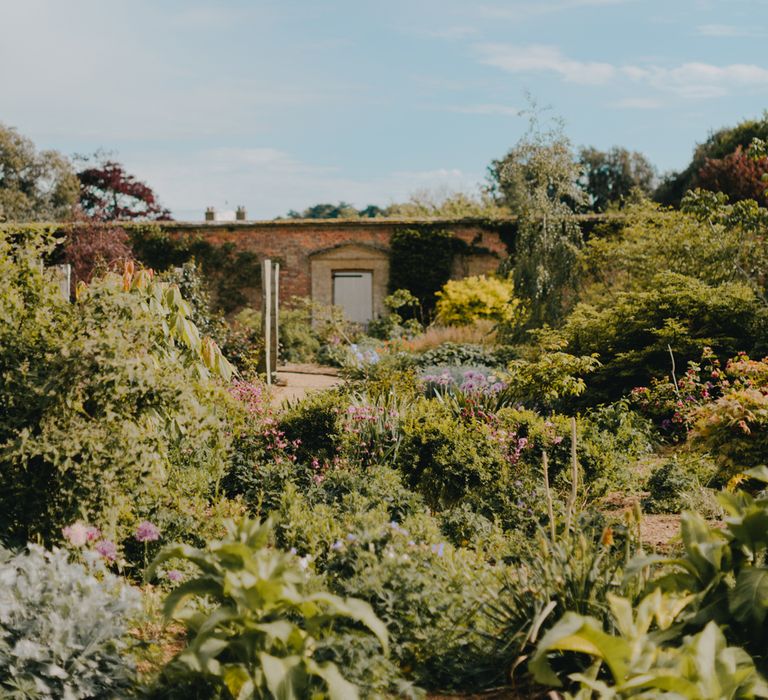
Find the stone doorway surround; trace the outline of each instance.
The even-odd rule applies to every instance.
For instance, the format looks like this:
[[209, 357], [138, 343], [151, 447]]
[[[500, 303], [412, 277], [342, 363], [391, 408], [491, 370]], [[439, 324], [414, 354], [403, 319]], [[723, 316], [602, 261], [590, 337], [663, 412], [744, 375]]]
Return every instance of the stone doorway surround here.
[[385, 314], [384, 300], [388, 292], [389, 268], [389, 250], [385, 247], [348, 241], [309, 253], [311, 282], [311, 297], [314, 302], [329, 306], [333, 304], [333, 272], [352, 271], [368, 271], [372, 273], [373, 317], [377, 318]]

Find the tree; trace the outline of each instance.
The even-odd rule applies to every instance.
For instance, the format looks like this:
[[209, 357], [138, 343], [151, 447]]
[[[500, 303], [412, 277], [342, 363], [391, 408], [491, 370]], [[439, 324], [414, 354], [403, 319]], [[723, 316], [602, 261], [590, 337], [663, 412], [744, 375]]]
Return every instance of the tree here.
[[728, 195], [730, 201], [738, 201], [748, 199], [755, 200], [763, 206], [768, 205], [764, 192], [766, 188], [762, 178], [768, 171], [768, 157], [755, 158], [750, 151], [738, 146], [734, 152], [722, 158], [707, 158], [703, 166], [698, 173], [698, 184], [700, 188]]
[[538, 324], [558, 321], [564, 310], [567, 290], [575, 283], [576, 257], [583, 240], [580, 227], [573, 217], [574, 211], [586, 202], [586, 198], [578, 183], [580, 168], [574, 157], [570, 142], [563, 132], [562, 124], [556, 121], [551, 128], [542, 131], [534, 105], [531, 115], [529, 130], [507, 154], [503, 159], [493, 161], [489, 167], [490, 190], [518, 217], [518, 227], [512, 264], [516, 291], [528, 298], [531, 305], [531, 321]]
[[704, 142], [696, 146], [691, 162], [684, 171], [669, 173], [659, 185], [654, 194], [654, 199], [660, 203], [678, 207], [686, 192], [700, 186], [699, 173], [708, 159], [721, 159], [735, 152], [738, 146], [747, 149], [754, 138], [768, 139], [768, 111], [760, 119], [743, 121], [734, 127], [721, 129], [712, 133]]
[[579, 183], [589, 199], [590, 208], [596, 212], [604, 212], [610, 204], [621, 203], [638, 187], [646, 196], [652, 193], [656, 174], [653, 165], [639, 152], [631, 152], [624, 148], [614, 147], [605, 152], [592, 147], [581, 149], [579, 160], [583, 171]]
[[61, 153], [51, 150], [37, 152], [33, 142], [20, 134], [14, 129], [0, 124], [0, 220], [21, 221], [55, 221], [70, 218], [78, 196], [78, 182], [71, 164]]
[[386, 215], [391, 217], [410, 218], [496, 218], [510, 214], [508, 210], [494, 199], [489, 192], [482, 192], [478, 194], [450, 190], [446, 188], [420, 189], [412, 193], [407, 202], [392, 204], [387, 208]]
[[349, 218], [356, 218], [360, 214], [354, 206], [346, 202], [341, 201], [336, 205], [329, 203], [320, 203], [307, 208], [301, 212], [290, 210], [287, 215], [288, 218], [295, 219], [326, 219]]
[[[80, 184], [80, 206], [87, 217], [100, 221], [131, 220], [136, 219], [171, 220], [170, 211], [159, 204], [157, 197], [153, 190], [134, 176], [127, 173], [122, 165], [97, 153], [93, 158], [99, 160], [94, 167], [87, 167], [77, 173]], [[89, 162], [88, 157], [82, 161]]]

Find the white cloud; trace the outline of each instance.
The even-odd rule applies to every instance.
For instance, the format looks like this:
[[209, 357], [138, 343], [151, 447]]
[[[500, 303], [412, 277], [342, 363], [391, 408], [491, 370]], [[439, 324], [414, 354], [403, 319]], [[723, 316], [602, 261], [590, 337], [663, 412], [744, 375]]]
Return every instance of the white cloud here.
[[733, 64], [721, 66], [700, 62], [688, 62], [671, 68], [655, 65], [629, 65], [619, 66], [602, 62], [586, 62], [572, 59], [564, 55], [557, 47], [544, 45], [481, 44], [476, 47], [482, 63], [496, 67], [511, 73], [536, 73], [547, 72], [559, 75], [564, 81], [584, 85], [599, 85], [617, 81], [624, 77], [660, 91], [672, 92], [683, 98], [710, 98], [724, 96], [738, 89], [768, 89], [768, 69], [752, 64]]
[[480, 174], [472, 176], [457, 168], [448, 167], [422, 171], [399, 171], [379, 176], [353, 178], [342, 174], [337, 167], [305, 163], [290, 154], [274, 148], [253, 147], [244, 149], [230, 148], [207, 149], [183, 155], [155, 152], [124, 161], [127, 169], [140, 175], [158, 194], [162, 202], [178, 219], [201, 220], [206, 207], [213, 206], [221, 213], [230, 212], [238, 205], [244, 205], [250, 218], [270, 219], [294, 209], [300, 210], [319, 202], [348, 201], [359, 207], [371, 204], [385, 205], [394, 201], [405, 201], [415, 190], [447, 188], [452, 191], [471, 189], [480, 178]]
[[736, 87], [747, 88], [768, 88], [768, 69], [751, 64], [734, 64], [722, 66], [696, 62], [689, 62], [674, 68], [625, 66], [621, 71], [633, 80], [644, 83], [659, 90], [673, 92], [683, 97], [692, 98], [709, 98], [727, 95]]
[[565, 81], [580, 84], [604, 84], [616, 75], [616, 68], [609, 63], [576, 61], [568, 58], [556, 47], [544, 45], [519, 46], [504, 44], [482, 44], [477, 47], [481, 57], [481, 62], [514, 73], [539, 72], [553, 72], [560, 75]]

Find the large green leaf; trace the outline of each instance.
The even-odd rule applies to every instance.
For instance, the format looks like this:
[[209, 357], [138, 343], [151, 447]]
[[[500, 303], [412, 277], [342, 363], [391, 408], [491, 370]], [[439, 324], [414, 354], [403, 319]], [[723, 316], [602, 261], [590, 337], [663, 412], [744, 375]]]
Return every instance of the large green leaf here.
[[263, 652], [258, 655], [270, 693], [274, 696], [275, 700], [303, 700], [304, 696], [303, 692], [307, 685], [306, 672], [303, 658], [299, 656], [291, 656], [279, 658]]
[[553, 671], [547, 658], [548, 653], [555, 651], [571, 651], [591, 655], [605, 662], [615, 679], [621, 681], [626, 677], [631, 650], [628, 643], [625, 639], [606, 634], [598, 621], [591, 617], [586, 617], [568, 611], [542, 638], [529, 664], [529, 669], [539, 683], [557, 687], [563, 684]]
[[359, 698], [357, 687], [345, 679], [341, 674], [335, 664], [329, 663], [317, 663], [310, 659], [307, 663], [308, 669], [312, 674], [318, 676], [324, 680], [327, 688], [329, 700], [356, 700]]
[[768, 569], [755, 567], [756, 568], [745, 568], [740, 571], [736, 579], [736, 583], [729, 596], [729, 610], [738, 621], [760, 625], [764, 624], [768, 610]]

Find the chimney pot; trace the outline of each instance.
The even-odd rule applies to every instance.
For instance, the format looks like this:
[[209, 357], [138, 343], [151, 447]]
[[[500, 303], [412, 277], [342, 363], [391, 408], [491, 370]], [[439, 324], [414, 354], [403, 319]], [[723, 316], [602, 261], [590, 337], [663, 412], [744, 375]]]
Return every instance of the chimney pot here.
[[216, 215], [215, 208], [210, 206], [206, 208], [205, 215], [205, 221], [215, 221]]
[[241, 205], [236, 208], [236, 221], [245, 221], [247, 218], [246, 210], [244, 206]]

